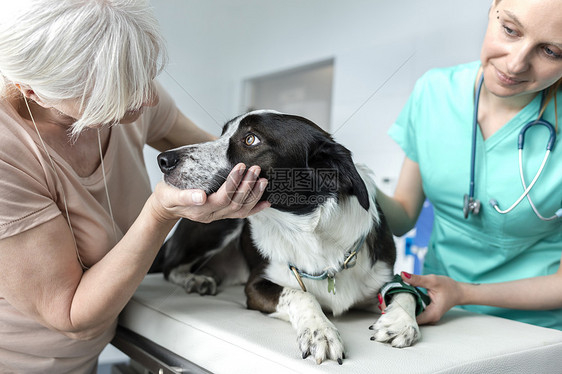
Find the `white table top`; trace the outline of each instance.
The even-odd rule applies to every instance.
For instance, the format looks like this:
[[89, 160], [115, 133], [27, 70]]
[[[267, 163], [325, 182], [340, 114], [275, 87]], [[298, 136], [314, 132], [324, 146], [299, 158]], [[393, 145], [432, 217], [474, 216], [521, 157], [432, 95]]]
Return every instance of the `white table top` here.
[[165, 281], [160, 273], [147, 276], [121, 315], [120, 324], [159, 345], [212, 372], [219, 373], [379, 373], [511, 373], [562, 373], [562, 332], [499, 318], [454, 310], [447, 313], [438, 325], [421, 327], [422, 339], [412, 347], [398, 349], [370, 340], [371, 332], [368, 328], [379, 315], [361, 311], [353, 311], [332, 320], [341, 333], [346, 349], [346, 358], [342, 366], [332, 361], [317, 365], [312, 358], [302, 359], [296, 343], [296, 334], [288, 322], [275, 319], [256, 311], [246, 310], [243, 286], [227, 288], [215, 296], [188, 295], [180, 288]]

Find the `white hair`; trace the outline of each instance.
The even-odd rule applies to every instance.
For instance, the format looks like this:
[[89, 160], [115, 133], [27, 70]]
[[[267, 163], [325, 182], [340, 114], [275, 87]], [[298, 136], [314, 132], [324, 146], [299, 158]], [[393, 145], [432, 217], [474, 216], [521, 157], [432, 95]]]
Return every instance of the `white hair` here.
[[31, 88], [41, 100], [54, 105], [60, 100], [73, 99], [79, 102], [82, 115], [73, 126], [72, 133], [77, 136], [85, 127], [103, 124], [114, 124], [130, 110], [136, 110], [153, 97], [153, 79], [161, 71], [166, 60], [165, 46], [158, 29], [158, 24], [146, 0], [18, 0], [17, 4], [4, 5], [0, 19], [0, 92], [5, 93], [10, 84], [17, 83]]

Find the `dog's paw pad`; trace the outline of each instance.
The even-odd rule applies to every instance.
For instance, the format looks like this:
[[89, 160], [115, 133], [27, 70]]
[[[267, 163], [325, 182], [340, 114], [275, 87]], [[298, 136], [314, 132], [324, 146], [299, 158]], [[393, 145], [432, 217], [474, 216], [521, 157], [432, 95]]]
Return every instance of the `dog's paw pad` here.
[[401, 348], [410, 346], [416, 342], [421, 336], [417, 322], [405, 311], [399, 307], [390, 305], [385, 312], [370, 329], [375, 331], [371, 340], [375, 340], [379, 342], [388, 343], [394, 347]]
[[344, 351], [343, 342], [337, 329], [332, 324], [328, 323], [329, 324], [320, 324], [317, 326], [304, 328], [298, 335], [297, 340], [302, 354], [302, 358], [305, 359], [310, 356], [314, 358], [317, 364], [321, 364], [324, 360], [332, 360], [336, 361], [341, 365], [345, 356]]

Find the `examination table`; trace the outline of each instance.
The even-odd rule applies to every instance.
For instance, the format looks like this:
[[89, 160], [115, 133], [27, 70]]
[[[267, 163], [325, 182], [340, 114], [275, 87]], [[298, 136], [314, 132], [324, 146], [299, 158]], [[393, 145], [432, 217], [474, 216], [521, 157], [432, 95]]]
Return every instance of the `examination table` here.
[[120, 317], [118, 332], [112, 344], [153, 373], [226, 373], [230, 374], [319, 373], [355, 374], [360, 373], [432, 373], [562, 373], [562, 331], [543, 328], [495, 317], [476, 314], [454, 309], [448, 312], [436, 326], [421, 326], [422, 339], [412, 347], [400, 349], [370, 340], [372, 333], [368, 328], [379, 315], [361, 311], [352, 311], [337, 318], [330, 317], [340, 331], [346, 350], [346, 358], [341, 366], [330, 360], [319, 365], [310, 357], [303, 360], [296, 342], [296, 334], [290, 323], [269, 317], [259, 312], [246, 309], [243, 286], [230, 287], [220, 291], [217, 296], [188, 295], [180, 288], [165, 281], [161, 274], [150, 274], [144, 280]]

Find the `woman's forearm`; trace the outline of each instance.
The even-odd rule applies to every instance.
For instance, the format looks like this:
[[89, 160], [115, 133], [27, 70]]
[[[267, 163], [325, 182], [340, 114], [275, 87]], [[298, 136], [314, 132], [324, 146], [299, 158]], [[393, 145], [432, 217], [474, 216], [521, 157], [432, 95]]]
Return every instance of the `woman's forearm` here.
[[377, 201], [381, 207], [392, 231], [394, 235], [401, 236], [405, 234], [413, 228], [416, 223], [425, 200], [425, 195], [423, 189], [421, 176], [418, 164], [406, 157], [403, 164], [393, 197], [388, 196], [377, 189]]
[[461, 295], [459, 302], [460, 305], [485, 305], [504, 308], [528, 310], [545, 310], [558, 308], [562, 308], [562, 277], [559, 270], [557, 273], [550, 275], [517, 280], [508, 282], [485, 284], [478, 284], [460, 283]]
[[376, 199], [382, 210], [393, 234], [397, 236], [401, 236], [410, 231], [415, 225], [417, 217], [412, 217], [399, 202], [384, 193], [377, 188]]
[[131, 297], [146, 274], [164, 240], [174, 224], [176, 220], [164, 220], [154, 216], [149, 199], [140, 214], [128, 231], [121, 240], [106, 256], [84, 273], [76, 290], [72, 303], [70, 314], [71, 323], [75, 330], [74, 336], [71, 331], [68, 335], [84, 340], [96, 336], [101, 333], [112, 324]]

